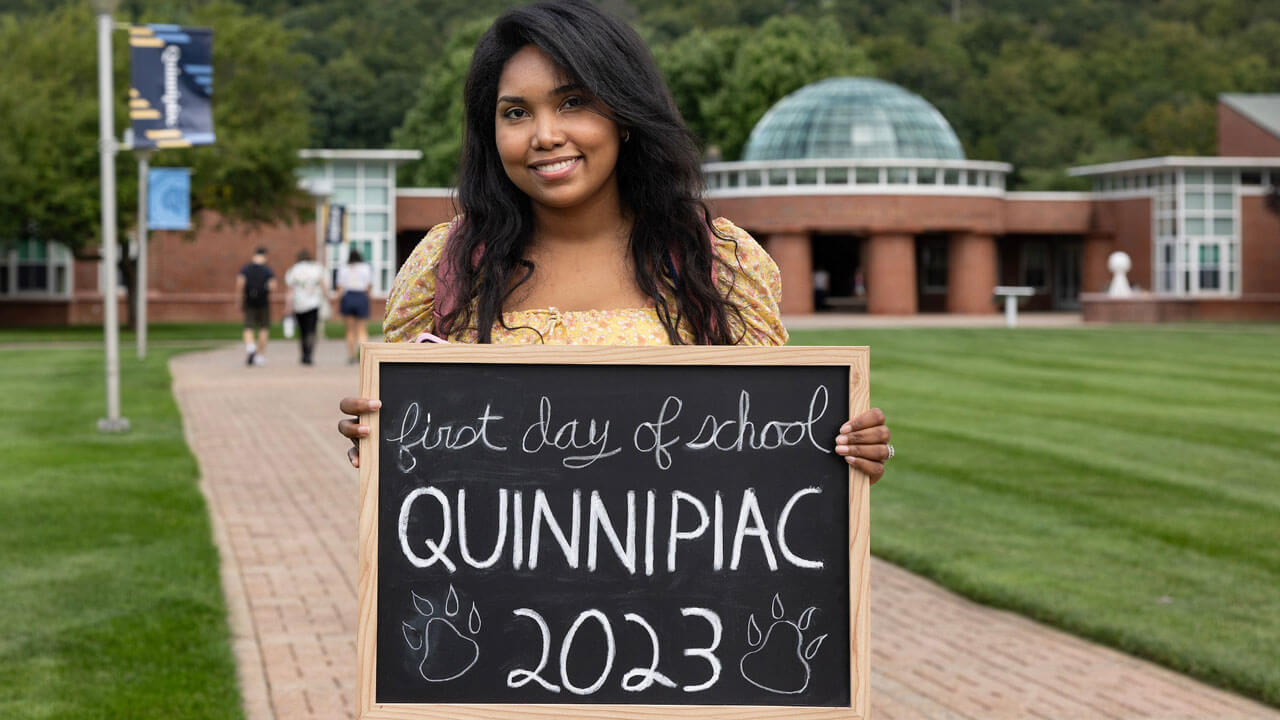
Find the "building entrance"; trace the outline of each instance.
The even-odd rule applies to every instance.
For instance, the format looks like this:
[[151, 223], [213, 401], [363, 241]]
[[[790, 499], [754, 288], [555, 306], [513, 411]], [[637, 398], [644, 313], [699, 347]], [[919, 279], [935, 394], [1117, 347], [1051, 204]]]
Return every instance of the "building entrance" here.
[[861, 265], [861, 251], [863, 239], [852, 235], [814, 235], [811, 240], [815, 311], [866, 312], [865, 272]]

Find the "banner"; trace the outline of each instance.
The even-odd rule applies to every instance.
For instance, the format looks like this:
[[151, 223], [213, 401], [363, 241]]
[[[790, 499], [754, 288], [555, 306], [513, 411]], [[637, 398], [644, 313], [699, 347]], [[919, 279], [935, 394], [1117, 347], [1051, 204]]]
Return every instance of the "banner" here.
[[148, 175], [148, 227], [154, 230], [190, 230], [190, 168], [150, 168]]
[[343, 244], [346, 240], [346, 214], [344, 205], [331, 204], [326, 206], [326, 219], [325, 240], [326, 244]]
[[135, 148], [174, 148], [213, 144], [215, 140], [211, 105], [212, 83], [212, 30], [205, 28], [185, 28], [174, 25], [151, 24], [130, 27], [131, 65], [130, 110]]

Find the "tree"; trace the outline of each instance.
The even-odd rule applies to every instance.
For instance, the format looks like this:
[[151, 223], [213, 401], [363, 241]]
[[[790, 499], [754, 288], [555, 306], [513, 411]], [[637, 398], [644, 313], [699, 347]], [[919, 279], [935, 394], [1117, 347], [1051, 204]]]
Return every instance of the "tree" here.
[[712, 106], [717, 93], [728, 83], [737, 53], [751, 33], [748, 28], [722, 28], [705, 31], [696, 30], [665, 47], [658, 48], [654, 55], [676, 103], [689, 129], [704, 147], [718, 143]]
[[[76, 3], [25, 18], [0, 17], [0, 100], [0, 191], [0, 242], [27, 239], [57, 241], [82, 257], [101, 243], [95, 22], [87, 6]], [[308, 127], [301, 77], [310, 61], [289, 49], [292, 39], [277, 23], [244, 14], [233, 2], [216, 2], [173, 17], [143, 19], [213, 27], [215, 31], [214, 115], [216, 146], [163, 151], [153, 156], [152, 165], [192, 166], [192, 210], [215, 210], [225, 221], [255, 224], [299, 219], [304, 201], [296, 187], [297, 152], [306, 142]], [[118, 234], [123, 243], [136, 220], [137, 175], [127, 153], [117, 163]], [[114, 42], [115, 114], [118, 129], [127, 125], [128, 47], [118, 35]], [[130, 286], [134, 268], [123, 263]]]
[[738, 158], [753, 127], [769, 108], [787, 94], [811, 82], [834, 76], [871, 74], [874, 67], [861, 48], [850, 43], [834, 21], [821, 20], [811, 21], [797, 15], [772, 18], [757, 29], [746, 31], [693, 31], [658, 54], [659, 62], [675, 97], [686, 105], [679, 108], [706, 145], [718, 145], [725, 159]]
[[395, 147], [422, 150], [423, 159], [401, 168], [400, 181], [411, 185], [443, 187], [456, 185], [458, 160], [461, 148], [464, 117], [463, 96], [464, 83], [475, 45], [492, 20], [484, 19], [466, 24], [455, 32], [433, 63], [427, 67], [414, 104], [405, 116], [404, 123], [394, 133]]

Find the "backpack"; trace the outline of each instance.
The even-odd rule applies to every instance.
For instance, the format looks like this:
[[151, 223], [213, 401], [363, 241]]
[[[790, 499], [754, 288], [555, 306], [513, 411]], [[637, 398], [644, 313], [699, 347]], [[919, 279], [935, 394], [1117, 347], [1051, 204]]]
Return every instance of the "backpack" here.
[[245, 267], [242, 273], [245, 277], [244, 292], [244, 302], [247, 307], [263, 307], [268, 304], [269, 296], [268, 282], [272, 275], [271, 271], [264, 265], [253, 263]]

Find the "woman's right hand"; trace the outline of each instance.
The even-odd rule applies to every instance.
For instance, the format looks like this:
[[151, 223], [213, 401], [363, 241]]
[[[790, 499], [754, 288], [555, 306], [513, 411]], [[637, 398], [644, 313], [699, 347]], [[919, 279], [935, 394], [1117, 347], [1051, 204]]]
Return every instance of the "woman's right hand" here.
[[[351, 440], [353, 446], [347, 453], [349, 461], [353, 467], [359, 468], [359, 440], [368, 436], [370, 430], [369, 426], [359, 424], [359, 417], [346, 417], [339, 421], [338, 430], [340, 434]], [[382, 404], [380, 400], [355, 397], [346, 397], [340, 400], [339, 407], [342, 413], [349, 416], [357, 416], [377, 412]]]

